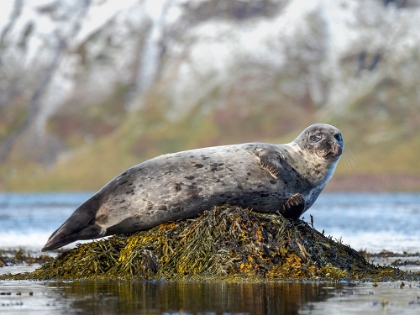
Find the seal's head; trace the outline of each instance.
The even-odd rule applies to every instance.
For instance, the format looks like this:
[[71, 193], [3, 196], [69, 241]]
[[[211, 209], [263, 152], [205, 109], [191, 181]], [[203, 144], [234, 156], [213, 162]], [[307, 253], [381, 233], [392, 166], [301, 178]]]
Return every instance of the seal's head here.
[[300, 148], [313, 156], [319, 157], [327, 162], [337, 162], [343, 152], [344, 147], [344, 143], [342, 135], [340, 131], [336, 127], [326, 124], [314, 124], [305, 129], [295, 140], [294, 142], [299, 145]]

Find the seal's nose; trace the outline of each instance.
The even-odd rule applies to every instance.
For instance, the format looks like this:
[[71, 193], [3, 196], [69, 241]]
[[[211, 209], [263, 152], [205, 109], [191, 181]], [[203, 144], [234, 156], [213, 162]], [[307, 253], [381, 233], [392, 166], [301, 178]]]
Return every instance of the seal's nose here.
[[338, 133], [334, 135], [334, 138], [338, 141], [342, 142], [343, 140], [341, 133]]

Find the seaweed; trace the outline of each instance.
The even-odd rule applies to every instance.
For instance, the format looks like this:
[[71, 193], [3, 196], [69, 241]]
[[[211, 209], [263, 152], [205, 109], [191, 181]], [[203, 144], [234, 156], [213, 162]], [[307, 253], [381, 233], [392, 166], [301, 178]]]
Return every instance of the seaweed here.
[[0, 279], [37, 279], [41, 280], [54, 279], [81, 280], [154, 280], [158, 279], [187, 280], [262, 281], [271, 280], [365, 280], [378, 281], [404, 279], [420, 279], [419, 275], [415, 273], [405, 272], [393, 267], [376, 266], [366, 260], [363, 255], [342, 243], [324, 235], [302, 220], [291, 221], [278, 214], [260, 213], [234, 206], [221, 206], [205, 212], [197, 218], [163, 224], [151, 229], [124, 236], [118, 235], [84, 244], [80, 244], [75, 248], [59, 255], [33, 272], [14, 275], [2, 275]]
[[7, 266], [17, 265], [22, 264], [32, 265], [33, 264], [41, 264], [50, 261], [54, 258], [48, 255], [35, 255], [32, 253], [28, 252], [21, 248], [17, 250], [0, 250], [0, 267]]

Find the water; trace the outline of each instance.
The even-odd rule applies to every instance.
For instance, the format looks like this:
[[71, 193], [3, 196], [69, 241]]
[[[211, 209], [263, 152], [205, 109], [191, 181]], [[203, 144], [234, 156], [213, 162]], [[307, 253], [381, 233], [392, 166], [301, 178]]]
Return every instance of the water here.
[[136, 281], [118, 282], [52, 282], [8, 281], [0, 284], [0, 310], [0, 314], [137, 314], [162, 314], [227, 315], [308, 314], [317, 315], [342, 314], [420, 314], [420, 308], [420, 289], [418, 284], [406, 285], [401, 290], [400, 283], [381, 283], [375, 288], [370, 282], [354, 285], [340, 283], [336, 284], [314, 283], [215, 283], [185, 282], [140, 282]]
[[92, 195], [92, 193], [2, 193], [0, 196], [0, 249], [16, 248], [19, 247], [30, 249], [38, 249], [42, 248], [48, 238], [70, 215], [78, 206]]
[[[261, 283], [243, 283], [143, 281], [69, 282], [59, 281], [0, 281], [0, 314], [78, 314], [82, 313], [117, 314], [193, 314], [197, 315], [236, 314], [374, 314], [420, 314], [420, 283], [380, 283], [376, 288], [370, 283], [287, 283], [281, 282]], [[396, 252], [420, 252], [420, 230], [417, 225], [420, 220], [420, 194], [355, 194], [322, 194], [311, 210], [303, 215], [308, 223], [312, 214], [315, 228], [343, 241], [356, 249], [365, 249], [371, 252], [378, 252], [384, 249]], [[49, 236], [91, 193], [22, 194], [18, 193], [0, 193], [0, 250], [21, 247], [38, 250], [43, 246]], [[0, 267], [0, 273], [29, 271], [37, 266]]]
[[[395, 252], [420, 252], [420, 230], [418, 226], [420, 219], [420, 194], [372, 194], [350, 193], [331, 194], [323, 193], [318, 199], [312, 208], [304, 214], [304, 219], [310, 223], [310, 215], [313, 215], [315, 228], [320, 231], [324, 230], [326, 235], [330, 235], [338, 239], [342, 238], [343, 242], [358, 250], [364, 249], [370, 252], [379, 252], [384, 249]], [[22, 247], [36, 250], [42, 248], [48, 238], [81, 203], [90, 197], [93, 193], [2, 193], [0, 197], [0, 249]]]
[[374, 194], [348, 193], [322, 194], [311, 209], [304, 214], [305, 220], [310, 221], [310, 213], [314, 218], [314, 227], [320, 231], [325, 230], [326, 234], [342, 240], [356, 250], [364, 249], [370, 252], [379, 252], [384, 249], [395, 252], [405, 252], [415, 253], [420, 252], [420, 231], [419, 227], [420, 217], [420, 194], [410, 194], [406, 193], [392, 194], [388, 193]]

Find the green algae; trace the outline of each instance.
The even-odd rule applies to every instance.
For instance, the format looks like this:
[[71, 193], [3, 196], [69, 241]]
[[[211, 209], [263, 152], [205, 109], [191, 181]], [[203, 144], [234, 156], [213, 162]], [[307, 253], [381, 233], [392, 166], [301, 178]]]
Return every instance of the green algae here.
[[163, 224], [146, 231], [142, 231], [126, 236], [115, 236], [85, 244], [79, 244], [76, 248], [63, 253], [33, 272], [14, 275], [2, 275], [0, 279], [35, 279], [42, 280], [55, 279], [78, 280], [153, 280], [158, 279], [191, 280], [258, 281], [273, 280], [338, 280], [342, 279], [379, 281], [405, 279], [420, 279], [420, 275], [416, 273], [404, 272], [396, 268], [373, 265], [366, 260], [363, 255], [338, 241], [324, 235], [301, 220], [291, 221], [277, 214], [263, 214], [238, 207], [224, 206], [207, 211], [198, 218]]

